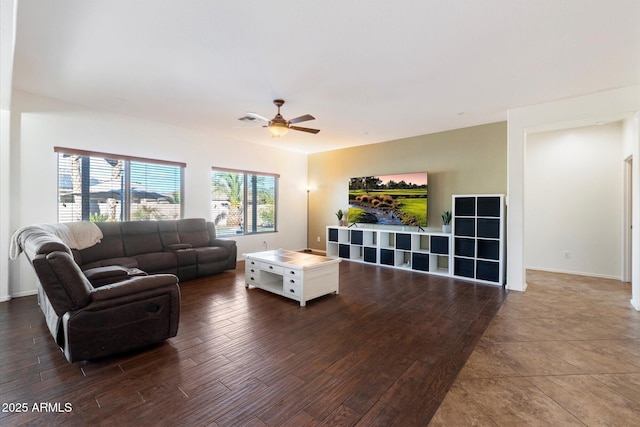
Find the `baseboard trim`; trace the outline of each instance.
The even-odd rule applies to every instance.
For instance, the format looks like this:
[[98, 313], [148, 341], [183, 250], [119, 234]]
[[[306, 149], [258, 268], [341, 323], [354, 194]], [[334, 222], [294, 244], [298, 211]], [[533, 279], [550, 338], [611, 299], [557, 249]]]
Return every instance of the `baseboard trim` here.
[[36, 295], [37, 293], [37, 289], [33, 289], [35, 290], [30, 290], [16, 293], [9, 295], [7, 299], [3, 299], [1, 302], [9, 301], [10, 300], [14, 298], [18, 298], [28, 296]]
[[615, 276], [592, 273], [579, 272], [575, 271], [557, 269], [553, 269], [537, 267], [526, 267], [526, 270], [532, 270], [552, 273], [556, 273], [573, 275], [589, 277], [615, 280], [622, 281], [622, 276]]

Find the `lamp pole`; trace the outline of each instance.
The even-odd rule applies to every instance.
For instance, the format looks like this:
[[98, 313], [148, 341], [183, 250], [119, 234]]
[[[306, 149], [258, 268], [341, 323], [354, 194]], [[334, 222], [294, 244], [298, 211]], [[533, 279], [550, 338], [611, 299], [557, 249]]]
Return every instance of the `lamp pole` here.
[[307, 240], [306, 249], [303, 251], [309, 253], [313, 251], [309, 248], [309, 207], [310, 191], [310, 187], [308, 186], [306, 187], [307, 195], [307, 199], [306, 220], [306, 228]]

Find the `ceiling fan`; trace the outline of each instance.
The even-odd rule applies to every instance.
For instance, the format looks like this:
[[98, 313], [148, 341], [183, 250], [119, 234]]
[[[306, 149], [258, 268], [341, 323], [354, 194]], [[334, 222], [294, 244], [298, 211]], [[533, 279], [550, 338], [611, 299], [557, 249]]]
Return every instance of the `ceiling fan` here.
[[294, 118], [290, 120], [286, 120], [280, 113], [280, 107], [286, 102], [281, 99], [276, 99], [272, 102], [277, 106], [278, 111], [275, 117], [270, 120], [258, 114], [249, 112], [248, 111], [247, 115], [254, 118], [268, 122], [269, 123], [263, 127], [268, 127], [272, 137], [279, 137], [284, 135], [291, 129], [316, 134], [321, 130], [297, 126], [291, 126], [293, 124], [316, 119], [312, 115], [308, 114]]

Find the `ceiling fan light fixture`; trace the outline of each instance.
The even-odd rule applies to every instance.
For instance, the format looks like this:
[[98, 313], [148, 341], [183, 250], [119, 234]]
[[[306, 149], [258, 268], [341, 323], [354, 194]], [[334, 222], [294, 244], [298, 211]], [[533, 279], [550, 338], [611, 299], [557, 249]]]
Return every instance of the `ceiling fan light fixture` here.
[[272, 137], [280, 137], [286, 135], [290, 129], [305, 132], [316, 134], [320, 131], [315, 129], [291, 125], [315, 119], [312, 115], [308, 114], [294, 118], [290, 120], [285, 119], [281, 114], [280, 111], [281, 106], [286, 102], [281, 99], [275, 99], [273, 102], [278, 108], [276, 116], [270, 120], [256, 113], [247, 112], [245, 116], [238, 119], [242, 121], [246, 121], [261, 120], [268, 123], [267, 125], [263, 126], [268, 128]]
[[277, 123], [271, 123], [269, 127], [269, 130], [273, 138], [274, 137], [280, 137], [288, 133], [289, 129], [285, 124]]

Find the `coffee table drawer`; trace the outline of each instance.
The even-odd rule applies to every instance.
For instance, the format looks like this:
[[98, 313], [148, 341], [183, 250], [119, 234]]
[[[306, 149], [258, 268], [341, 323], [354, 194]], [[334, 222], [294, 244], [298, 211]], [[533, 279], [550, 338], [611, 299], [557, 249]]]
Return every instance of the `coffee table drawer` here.
[[302, 278], [303, 274], [303, 271], [299, 269], [285, 268], [284, 271], [284, 276], [298, 278]]
[[260, 272], [261, 271], [257, 270], [251, 273], [248, 268], [245, 274], [245, 280], [246, 284], [256, 286], [256, 284], [260, 283]]
[[260, 270], [261, 269], [257, 266], [248, 265], [250, 264], [248, 262], [245, 267], [245, 273], [246, 275], [253, 274], [257, 274]]
[[302, 280], [294, 277], [288, 276], [284, 276], [283, 278], [283, 282], [285, 286], [294, 286], [301, 287], [302, 285]]
[[283, 280], [284, 293], [289, 296], [294, 296], [298, 298], [302, 298], [302, 288], [301, 283], [299, 280], [289, 277], [285, 277]]
[[260, 263], [260, 268], [263, 270], [282, 275], [284, 270], [283, 267], [266, 263]]

